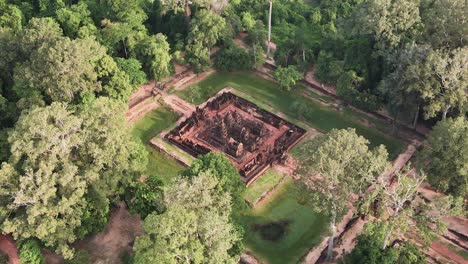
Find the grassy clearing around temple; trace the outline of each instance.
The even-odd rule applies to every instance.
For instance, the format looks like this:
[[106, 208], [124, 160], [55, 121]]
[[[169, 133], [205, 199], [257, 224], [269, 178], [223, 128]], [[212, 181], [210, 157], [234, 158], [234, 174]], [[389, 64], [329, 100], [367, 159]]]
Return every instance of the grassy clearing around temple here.
[[[317, 102], [307, 97], [302, 94], [304, 88], [295, 88], [291, 91], [285, 91], [280, 89], [276, 83], [259, 77], [249, 72], [225, 73], [221, 72], [212, 74], [205, 79], [194, 85], [183, 90], [175, 91], [175, 93], [183, 99], [194, 104], [199, 104], [205, 101], [226, 86], [230, 86], [256, 99], [259, 106], [266, 105], [300, 121], [303, 121], [309, 125], [323, 132], [327, 132], [334, 128], [340, 129], [350, 127], [355, 128], [358, 133], [366, 138], [370, 141], [372, 146], [383, 144], [387, 147], [391, 157], [395, 158], [404, 147], [404, 142], [398, 139], [385, 134], [374, 128], [367, 127], [357, 120], [363, 116], [349, 109], [340, 112]], [[298, 113], [292, 109], [292, 104], [295, 102], [302, 105], [307, 109], [307, 113], [301, 117], [298, 117]], [[369, 122], [378, 128], [383, 127], [382, 122], [368, 117]], [[309, 95], [314, 92], [308, 91]]]
[[160, 132], [174, 124], [177, 121], [178, 115], [167, 107], [163, 106], [158, 108], [147, 114], [141, 119], [135, 123], [132, 130], [132, 134], [136, 137], [140, 138], [145, 145], [149, 154], [148, 157], [149, 162], [147, 166], [146, 175], [158, 175], [163, 181], [168, 182], [177, 176], [178, 174], [184, 167], [175, 160], [167, 155], [156, 150], [148, 145], [149, 140], [160, 133]]
[[248, 187], [244, 196], [246, 201], [247, 201], [251, 204], [253, 204], [261, 195], [267, 191], [271, 190], [274, 186], [278, 184], [284, 176], [272, 168], [270, 168], [266, 173], [256, 180], [253, 184]]
[[250, 210], [243, 215], [242, 219], [245, 230], [244, 240], [246, 247], [253, 251], [254, 255], [267, 263], [272, 264], [279, 264], [296, 263], [313, 247], [318, 244], [326, 233], [327, 229], [327, 218], [315, 212], [310, 205], [308, 205], [305, 191], [297, 186], [297, 184], [292, 178], [288, 177], [286, 182], [278, 188], [266, 202]]

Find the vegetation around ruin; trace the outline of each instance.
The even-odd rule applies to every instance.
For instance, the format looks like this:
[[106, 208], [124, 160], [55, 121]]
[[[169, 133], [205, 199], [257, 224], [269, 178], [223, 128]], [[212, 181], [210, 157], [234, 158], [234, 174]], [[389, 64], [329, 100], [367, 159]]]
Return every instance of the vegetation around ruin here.
[[[468, 1], [464, 0], [89, 0], [0, 0], [0, 262], [39, 264], [47, 263], [206, 264], [249, 262], [252, 257], [269, 264], [309, 262], [320, 263], [385, 263], [466, 262], [468, 189]], [[209, 108], [196, 107], [214, 96], [221, 100], [208, 102]], [[230, 93], [218, 94], [225, 87]]]

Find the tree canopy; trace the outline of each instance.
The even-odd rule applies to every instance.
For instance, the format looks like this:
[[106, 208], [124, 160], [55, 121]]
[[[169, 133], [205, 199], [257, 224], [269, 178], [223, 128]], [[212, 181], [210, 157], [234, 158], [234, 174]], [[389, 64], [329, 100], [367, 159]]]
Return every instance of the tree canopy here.
[[[8, 138], [11, 155], [7, 163], [3, 163], [0, 172], [2, 183], [1, 207], [3, 224], [1, 229], [7, 233], [12, 233], [15, 238], [27, 238], [34, 237], [40, 240], [47, 246], [54, 248], [68, 259], [73, 255], [68, 245], [77, 238], [76, 232], [82, 223], [82, 217], [88, 206], [86, 199], [91, 187], [105, 196], [118, 195], [131, 179], [141, 172], [146, 163], [144, 148], [132, 139], [126, 126], [124, 117], [118, 109], [122, 109], [120, 104], [111, 100], [102, 98], [78, 112], [70, 111], [65, 103], [54, 103], [46, 107], [36, 107], [22, 114]], [[108, 201], [97, 213], [109, 206]]]

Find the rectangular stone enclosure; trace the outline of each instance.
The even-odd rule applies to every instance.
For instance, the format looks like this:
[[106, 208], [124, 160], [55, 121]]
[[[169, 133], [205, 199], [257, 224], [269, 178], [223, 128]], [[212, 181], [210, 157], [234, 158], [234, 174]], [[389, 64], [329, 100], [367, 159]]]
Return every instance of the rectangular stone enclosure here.
[[264, 173], [274, 162], [279, 162], [286, 157], [286, 152], [301, 140], [305, 134], [305, 130], [263, 109], [248, 101], [229, 92], [224, 92], [209, 100], [201, 107], [197, 107], [190, 117], [183, 121], [165, 136], [165, 139], [174, 144], [194, 157], [213, 151], [225, 153], [239, 171], [243, 182], [248, 186]]

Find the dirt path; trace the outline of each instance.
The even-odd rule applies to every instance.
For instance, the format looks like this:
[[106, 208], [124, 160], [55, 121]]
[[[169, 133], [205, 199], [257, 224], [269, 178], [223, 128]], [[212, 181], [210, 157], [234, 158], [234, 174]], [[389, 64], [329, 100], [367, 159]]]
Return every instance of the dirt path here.
[[17, 250], [15, 242], [11, 236], [9, 235], [0, 235], [0, 250], [3, 254], [8, 255], [9, 259], [9, 264], [19, 264], [18, 250]]
[[439, 254], [446, 258], [455, 262], [459, 264], [468, 264], [468, 261], [463, 258], [452, 251], [442, 244], [438, 243], [439, 242], [434, 241], [431, 245], [430, 247]]
[[334, 95], [336, 95], [336, 88], [332, 86], [325, 85], [321, 83], [314, 78], [315, 71], [315, 67], [313, 66], [305, 75], [305, 80], [310, 83], [320, 87], [325, 90]]
[[117, 264], [121, 263], [121, 253], [127, 250], [131, 251], [135, 237], [142, 233], [142, 221], [138, 215], [130, 215], [124, 203], [122, 201], [116, 210], [112, 212], [110, 220], [104, 231], [76, 243], [75, 246], [77, 249], [86, 250], [90, 253], [92, 259], [92, 263], [113, 264]]

